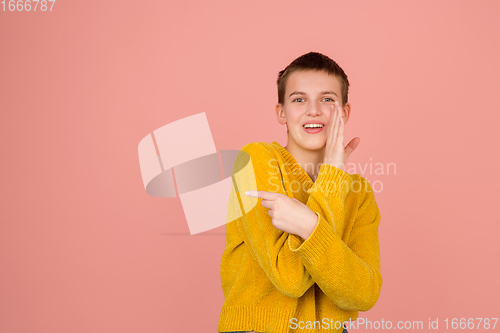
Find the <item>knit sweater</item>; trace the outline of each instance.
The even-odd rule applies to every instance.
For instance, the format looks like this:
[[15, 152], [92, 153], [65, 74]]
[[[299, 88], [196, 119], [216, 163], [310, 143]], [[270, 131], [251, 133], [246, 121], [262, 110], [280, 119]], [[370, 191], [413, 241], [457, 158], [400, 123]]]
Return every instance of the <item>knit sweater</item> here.
[[[245, 145], [238, 155], [233, 168], [233, 185], [228, 205], [228, 217], [225, 229], [225, 249], [222, 256], [220, 271], [224, 300], [218, 323], [218, 332], [241, 331], [252, 331], [272, 333], [301, 332], [342, 332], [341, 322], [358, 319], [358, 311], [369, 311], [378, 300], [382, 284], [378, 230], [380, 214], [370, 182], [358, 174], [350, 174], [329, 164], [321, 164], [317, 178], [314, 182], [288, 151], [274, 140], [272, 143], [256, 142]], [[261, 205], [262, 199], [244, 195], [247, 189], [280, 193], [296, 199], [309, 207], [318, 217], [318, 222], [310, 237], [304, 240], [299, 236], [282, 231], [274, 227], [268, 209]]]

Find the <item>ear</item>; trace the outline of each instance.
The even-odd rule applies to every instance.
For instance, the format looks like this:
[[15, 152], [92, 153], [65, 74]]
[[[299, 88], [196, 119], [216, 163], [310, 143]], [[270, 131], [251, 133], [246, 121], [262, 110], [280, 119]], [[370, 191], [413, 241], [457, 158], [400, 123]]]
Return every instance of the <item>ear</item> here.
[[348, 121], [350, 116], [351, 106], [349, 102], [347, 102], [343, 109], [342, 115], [344, 122], [344, 124], [347, 124]]
[[285, 112], [284, 111], [280, 103], [277, 103], [276, 106], [276, 111], [278, 122], [282, 125], [286, 124]]

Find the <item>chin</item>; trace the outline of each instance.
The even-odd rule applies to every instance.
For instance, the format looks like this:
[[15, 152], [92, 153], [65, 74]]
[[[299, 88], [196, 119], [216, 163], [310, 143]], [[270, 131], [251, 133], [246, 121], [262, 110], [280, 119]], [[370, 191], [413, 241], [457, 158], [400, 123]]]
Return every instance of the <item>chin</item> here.
[[326, 139], [321, 138], [317, 138], [317, 139], [302, 140], [301, 145], [304, 149], [311, 150], [319, 150], [325, 147], [326, 145]]

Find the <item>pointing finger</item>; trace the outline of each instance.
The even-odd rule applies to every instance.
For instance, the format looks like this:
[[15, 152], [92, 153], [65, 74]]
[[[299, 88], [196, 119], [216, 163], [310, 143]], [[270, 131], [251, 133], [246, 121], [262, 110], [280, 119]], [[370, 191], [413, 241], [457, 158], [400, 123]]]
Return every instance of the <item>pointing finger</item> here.
[[255, 197], [267, 200], [274, 200], [279, 193], [276, 193], [264, 191], [247, 191], [246, 190], [245, 195], [252, 197]]

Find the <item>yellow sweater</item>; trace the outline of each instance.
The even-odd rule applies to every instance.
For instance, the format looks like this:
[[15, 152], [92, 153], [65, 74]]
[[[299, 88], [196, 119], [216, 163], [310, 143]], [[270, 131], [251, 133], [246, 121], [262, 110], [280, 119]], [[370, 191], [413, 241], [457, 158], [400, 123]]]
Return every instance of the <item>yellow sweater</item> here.
[[[382, 284], [378, 230], [380, 214], [370, 182], [358, 174], [350, 174], [328, 164], [322, 164], [315, 183], [288, 151], [274, 140], [272, 143], [256, 142], [245, 145], [237, 157], [233, 169], [233, 186], [228, 205], [228, 221], [226, 225], [225, 248], [222, 256], [220, 271], [222, 287], [225, 299], [222, 307], [218, 325], [218, 332], [240, 331], [253, 331], [271, 333], [300, 332], [342, 332], [341, 322], [358, 319], [358, 311], [366, 311], [373, 307], [378, 299]], [[274, 227], [267, 208], [261, 205], [262, 198], [248, 197], [243, 193], [248, 190], [257, 190], [281, 193], [297, 199], [318, 215], [318, 223], [310, 237], [305, 241], [298, 236], [284, 232]]]

